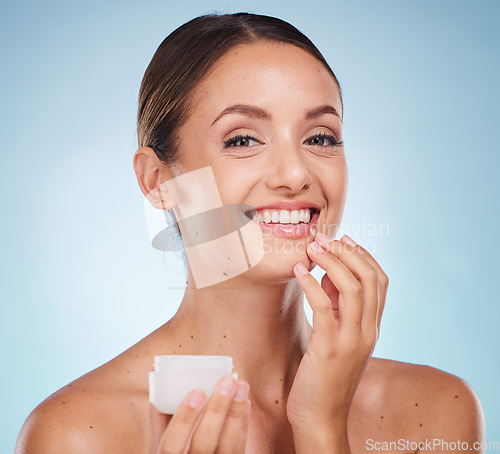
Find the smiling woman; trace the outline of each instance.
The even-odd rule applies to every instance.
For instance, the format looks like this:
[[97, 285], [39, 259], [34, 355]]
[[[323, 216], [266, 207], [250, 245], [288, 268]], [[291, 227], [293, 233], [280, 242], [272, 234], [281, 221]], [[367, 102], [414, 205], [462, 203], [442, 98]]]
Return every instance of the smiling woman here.
[[[440, 439], [450, 443], [460, 440], [472, 447], [485, 436], [481, 406], [472, 388], [460, 378], [432, 368], [371, 357], [379, 332], [389, 280], [375, 258], [346, 235], [335, 241], [345, 205], [348, 179], [342, 132], [343, 106], [339, 83], [322, 55], [308, 39], [290, 24], [272, 17], [241, 13], [198, 17], [177, 29], [162, 42], [146, 71], [139, 95], [138, 128], [139, 148], [133, 160], [140, 189], [155, 209], [172, 208], [185, 244], [189, 268], [186, 292], [176, 315], [156, 331], [114, 359], [56, 392], [34, 410], [21, 430], [17, 453], [186, 453], [312, 453], [370, 452], [370, 446], [393, 440], [408, 440], [402, 452], [426, 451], [425, 439]], [[210, 396], [196, 389], [188, 393], [173, 416], [162, 414], [148, 402], [148, 376], [156, 355], [231, 355], [239, 380], [229, 376], [220, 379]], [[196, 242], [200, 229], [214, 228], [203, 215], [210, 205], [227, 207], [219, 211], [228, 227], [228, 238], [233, 232], [227, 206], [236, 206], [252, 218], [251, 229], [236, 233], [245, 239], [244, 258], [250, 267], [234, 272], [234, 250], [216, 242]], [[212, 285], [198, 286], [194, 273], [218, 274]], [[313, 326], [308, 325], [303, 306], [304, 292], [313, 310]], [[309, 272], [316, 265], [326, 271], [320, 285]], [[263, 252], [256, 261], [251, 256], [259, 247]]]

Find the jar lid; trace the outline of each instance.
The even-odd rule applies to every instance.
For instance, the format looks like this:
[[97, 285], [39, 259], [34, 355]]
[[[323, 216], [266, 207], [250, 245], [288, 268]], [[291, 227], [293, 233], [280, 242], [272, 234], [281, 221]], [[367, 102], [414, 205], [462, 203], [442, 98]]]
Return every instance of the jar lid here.
[[232, 357], [228, 356], [200, 355], [160, 355], [154, 357], [154, 370], [161, 373], [174, 372], [231, 372], [233, 368], [233, 364]]

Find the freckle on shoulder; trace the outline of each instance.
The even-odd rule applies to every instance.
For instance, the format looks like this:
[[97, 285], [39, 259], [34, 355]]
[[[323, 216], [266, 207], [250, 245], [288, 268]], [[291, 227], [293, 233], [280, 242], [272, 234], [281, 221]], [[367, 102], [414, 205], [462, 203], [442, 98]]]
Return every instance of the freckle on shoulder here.
[[371, 366], [371, 382], [382, 382], [381, 388], [385, 397], [391, 400], [396, 406], [393, 410], [400, 411], [402, 415], [409, 415], [414, 414], [416, 418], [438, 419], [447, 414], [454, 414], [457, 418], [461, 415], [480, 425], [482, 417], [482, 409], [477, 396], [473, 389], [466, 381], [455, 375], [430, 366], [407, 363], [383, 359], [373, 358]]
[[[114, 430], [120, 428], [113, 424], [113, 420], [118, 418], [112, 414], [112, 408], [108, 399], [103, 399], [102, 395], [97, 392], [83, 389], [78, 386], [71, 388], [67, 386], [49, 397], [34, 409], [26, 420], [19, 435], [15, 453], [18, 454], [36, 452], [42, 454], [57, 454], [65, 452], [72, 452], [76, 453], [93, 452], [97, 454], [108, 452], [116, 452], [115, 441], [109, 438], [110, 425]], [[126, 439], [127, 434], [123, 434]]]

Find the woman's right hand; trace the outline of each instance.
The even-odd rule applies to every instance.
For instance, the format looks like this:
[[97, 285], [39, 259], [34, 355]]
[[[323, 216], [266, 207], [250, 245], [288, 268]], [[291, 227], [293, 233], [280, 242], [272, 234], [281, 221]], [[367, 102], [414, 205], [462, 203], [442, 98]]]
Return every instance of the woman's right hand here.
[[150, 421], [149, 454], [221, 453], [234, 454], [244, 454], [248, 430], [250, 407], [250, 402], [248, 398], [249, 384], [243, 380], [235, 380], [227, 375], [219, 380], [207, 404], [205, 393], [199, 390], [193, 390], [184, 399], [173, 416], [168, 416], [159, 412], [150, 403]]

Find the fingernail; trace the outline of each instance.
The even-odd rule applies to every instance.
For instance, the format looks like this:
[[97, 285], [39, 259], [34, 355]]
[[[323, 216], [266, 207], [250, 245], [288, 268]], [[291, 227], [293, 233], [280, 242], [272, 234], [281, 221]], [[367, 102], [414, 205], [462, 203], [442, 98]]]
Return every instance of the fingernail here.
[[309, 273], [306, 267], [300, 262], [296, 264], [296, 268], [299, 273], [303, 275], [305, 275]]
[[317, 239], [325, 244], [327, 244], [331, 242], [332, 240], [332, 238], [322, 232], [318, 232], [316, 235], [316, 239]]
[[218, 388], [218, 392], [223, 395], [228, 396], [232, 393], [233, 388], [234, 384], [235, 383], [233, 378], [229, 376], [226, 376], [219, 385]]
[[249, 387], [248, 386], [245, 382], [237, 382], [236, 390], [233, 399], [236, 401], [241, 401], [245, 400], [248, 394]]
[[357, 246], [357, 243], [352, 240], [347, 234], [344, 234], [340, 240], [347, 244], [353, 247]]
[[191, 395], [188, 402], [190, 406], [194, 408], [198, 408], [201, 407], [205, 399], [205, 395], [202, 391], [198, 390], [195, 390]]
[[320, 252], [324, 252], [325, 250], [320, 244], [314, 241], [313, 242], [309, 244], [310, 248], [314, 251], [319, 253]]

